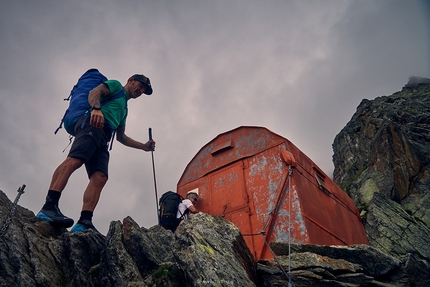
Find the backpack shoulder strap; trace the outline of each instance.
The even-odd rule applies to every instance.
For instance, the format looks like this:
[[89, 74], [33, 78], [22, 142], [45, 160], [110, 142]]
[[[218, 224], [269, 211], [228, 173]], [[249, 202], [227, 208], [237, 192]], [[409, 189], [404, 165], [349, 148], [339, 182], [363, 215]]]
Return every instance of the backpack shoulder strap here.
[[124, 95], [125, 91], [124, 87], [122, 87], [122, 88], [119, 92], [112, 96], [110, 96], [106, 98], [102, 101], [101, 100], [100, 104], [103, 105], [110, 101], [115, 100], [122, 97]]
[[[179, 205], [178, 206], [178, 210], [181, 215], [181, 217], [179, 219], [181, 220], [185, 218], [185, 217], [189, 212], [189, 208], [187, 208], [184, 212], [184, 213], [181, 212], [179, 208]], [[181, 200], [179, 204], [180, 204], [181, 204], [184, 199], [180, 194], [178, 194]]]
[[178, 220], [183, 220], [185, 217], [186, 212], [182, 213], [183, 212], [180, 212], [179, 208], [178, 211], [181, 215], [178, 219], [177, 217]]
[[[124, 95], [125, 91], [124, 87], [122, 87], [122, 88], [118, 93], [103, 100], [100, 104], [103, 105], [110, 101], [115, 100], [122, 97]], [[114, 140], [116, 133], [116, 129], [114, 130], [111, 128], [113, 132], [112, 135], [110, 146], [109, 150], [112, 150]], [[127, 101], [126, 104], [125, 108], [127, 108]]]

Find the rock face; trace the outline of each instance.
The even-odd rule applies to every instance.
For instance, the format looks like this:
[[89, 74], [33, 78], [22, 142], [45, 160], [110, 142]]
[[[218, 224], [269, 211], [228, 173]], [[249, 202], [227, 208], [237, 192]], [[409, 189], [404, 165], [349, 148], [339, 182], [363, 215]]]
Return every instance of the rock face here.
[[[238, 229], [231, 223], [221, 218], [201, 213], [194, 216], [180, 226], [175, 234], [157, 225], [149, 229], [140, 228], [129, 216], [122, 221], [111, 222], [109, 231], [106, 237], [91, 230], [73, 234], [62, 228], [55, 228], [48, 223], [37, 218], [27, 209], [17, 206], [12, 222], [0, 239], [0, 286], [155, 286], [257, 286], [256, 264]], [[0, 206], [2, 223], [7, 218], [12, 204], [2, 191], [0, 193]]]
[[428, 265], [430, 258], [430, 98], [430, 79], [412, 77], [401, 91], [389, 96], [379, 97], [373, 100], [363, 100], [350, 121], [335, 138], [333, 145], [334, 154], [333, 159], [335, 167], [334, 180], [340, 186], [351, 196], [362, 213], [365, 227], [371, 245], [395, 257], [411, 254]]
[[[333, 159], [335, 167], [334, 174], [334, 180], [359, 204], [368, 202], [375, 192], [381, 193], [398, 203], [406, 201], [410, 203], [414, 202], [421, 203], [427, 202], [430, 190], [430, 84], [412, 84], [418, 81], [414, 77], [401, 91], [389, 96], [379, 97], [371, 101], [363, 100], [350, 121], [335, 138], [333, 145], [334, 154]], [[430, 211], [425, 214], [420, 214], [426, 224], [430, 226]], [[410, 210], [413, 215], [418, 210]]]
[[[232, 224], [222, 218], [200, 213], [181, 223], [175, 235], [159, 226], [154, 226], [148, 229], [140, 227], [129, 216], [122, 221], [112, 221], [108, 234], [104, 236], [91, 230], [78, 233], [71, 233], [62, 228], [55, 228], [48, 223], [36, 218], [33, 212], [18, 206], [10, 224], [0, 237], [0, 286], [142, 286], [170, 286], [174, 287], [197, 286], [256, 286], [260, 287], [287, 286], [291, 277], [292, 286], [343, 286], [348, 287], [371, 286], [430, 286], [429, 265], [417, 255], [411, 254], [396, 258], [386, 254], [373, 247], [361, 245], [348, 247], [305, 245], [290, 245], [283, 243], [271, 243], [270, 247], [277, 256], [272, 260], [262, 260], [255, 262], [238, 229]], [[0, 191], [0, 219], [3, 224], [8, 217], [12, 204], [4, 193]], [[291, 256], [288, 255], [291, 247]]]

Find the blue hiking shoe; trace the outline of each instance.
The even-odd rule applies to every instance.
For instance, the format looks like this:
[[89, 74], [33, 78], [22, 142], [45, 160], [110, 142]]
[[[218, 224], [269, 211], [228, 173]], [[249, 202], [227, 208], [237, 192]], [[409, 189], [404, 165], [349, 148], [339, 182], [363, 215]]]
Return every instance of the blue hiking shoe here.
[[86, 230], [91, 229], [99, 233], [100, 233], [94, 226], [90, 220], [79, 220], [73, 227], [71, 230], [71, 232], [81, 232]]
[[74, 220], [62, 214], [58, 206], [54, 205], [51, 206], [42, 208], [38, 214], [35, 216], [37, 217], [52, 223], [54, 225], [56, 225], [61, 227], [68, 228], [70, 227], [74, 224]]

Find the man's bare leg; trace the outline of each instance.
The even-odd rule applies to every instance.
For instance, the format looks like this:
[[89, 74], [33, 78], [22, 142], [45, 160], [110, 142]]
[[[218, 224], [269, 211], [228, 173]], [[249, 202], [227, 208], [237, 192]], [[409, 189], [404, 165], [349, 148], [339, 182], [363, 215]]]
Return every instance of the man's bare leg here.
[[102, 190], [106, 183], [108, 179], [104, 173], [100, 171], [95, 171], [90, 177], [90, 181], [84, 193], [83, 200], [83, 205], [80, 218], [76, 225], [72, 228], [71, 232], [76, 232], [85, 230], [90, 229], [97, 231], [92, 222], [93, 213], [99, 201]]
[[50, 185], [49, 190], [53, 190], [58, 192], [62, 192], [66, 186], [69, 179], [73, 172], [80, 168], [84, 162], [82, 159], [67, 157], [56, 169], [53, 174]]
[[77, 169], [82, 166], [83, 160], [71, 157], [67, 157], [57, 168], [54, 172], [52, 178], [49, 190], [47, 195], [46, 200], [44, 205], [40, 211], [36, 216], [47, 221], [59, 226], [67, 228], [73, 226], [74, 220], [62, 214], [59, 208], [59, 201], [61, 194], [65, 187], [72, 173]]

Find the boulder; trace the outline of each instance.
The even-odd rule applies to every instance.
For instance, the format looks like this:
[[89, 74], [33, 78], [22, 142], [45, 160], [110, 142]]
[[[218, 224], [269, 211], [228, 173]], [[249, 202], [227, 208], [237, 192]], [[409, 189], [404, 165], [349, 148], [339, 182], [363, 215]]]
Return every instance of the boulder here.
[[413, 254], [409, 254], [401, 259], [388, 255], [374, 247], [365, 245], [345, 246], [325, 246], [302, 244], [271, 243], [270, 247], [277, 256], [272, 260], [258, 260], [258, 273], [261, 277], [262, 286], [288, 286], [289, 278], [288, 274], [291, 274], [291, 280], [295, 286], [341, 286], [348, 287], [371, 286], [430, 286], [430, 270], [428, 262]]

